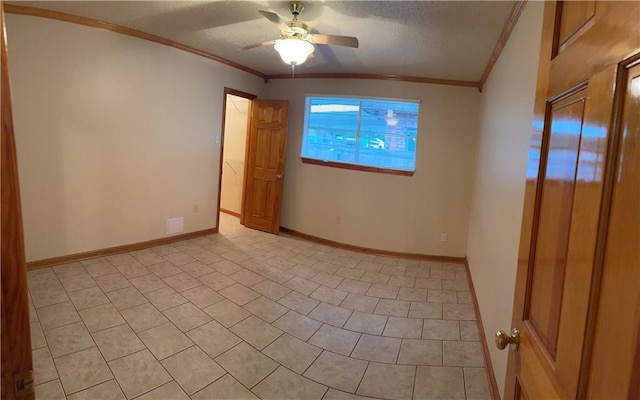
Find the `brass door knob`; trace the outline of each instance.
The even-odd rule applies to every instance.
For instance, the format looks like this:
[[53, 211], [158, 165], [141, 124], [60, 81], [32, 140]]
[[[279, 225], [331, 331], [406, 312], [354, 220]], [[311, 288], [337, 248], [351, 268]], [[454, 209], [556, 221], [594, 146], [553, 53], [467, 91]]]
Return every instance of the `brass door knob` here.
[[507, 345], [511, 345], [513, 349], [517, 351], [519, 348], [519, 343], [520, 333], [518, 329], [513, 328], [510, 336], [505, 332], [501, 330], [497, 330], [495, 337], [495, 343], [497, 348], [501, 350], [506, 349]]
[[276, 180], [280, 180], [282, 179], [282, 175], [281, 174], [277, 174], [276, 176]]

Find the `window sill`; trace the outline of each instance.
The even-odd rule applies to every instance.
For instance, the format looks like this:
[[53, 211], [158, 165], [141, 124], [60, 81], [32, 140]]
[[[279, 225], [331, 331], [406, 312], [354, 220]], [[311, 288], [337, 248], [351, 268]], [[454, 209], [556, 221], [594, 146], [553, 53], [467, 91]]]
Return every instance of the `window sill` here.
[[306, 164], [319, 165], [328, 167], [344, 169], [368, 172], [404, 176], [414, 176], [415, 171], [398, 170], [392, 169], [383, 168], [366, 166], [335, 162], [331, 161], [323, 161], [321, 160], [303, 157], [300, 157], [301, 161]]

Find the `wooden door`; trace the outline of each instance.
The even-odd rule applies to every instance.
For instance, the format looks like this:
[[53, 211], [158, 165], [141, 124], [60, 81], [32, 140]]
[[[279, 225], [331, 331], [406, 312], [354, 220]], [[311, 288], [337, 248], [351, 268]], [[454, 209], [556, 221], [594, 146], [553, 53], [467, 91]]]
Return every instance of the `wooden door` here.
[[283, 100], [259, 100], [252, 101], [250, 126], [247, 142], [246, 172], [245, 176], [244, 205], [242, 216], [242, 223], [248, 227], [276, 234], [279, 233], [280, 223], [280, 215], [283, 189], [288, 113], [288, 102]]
[[1, 65], [1, 126], [1, 283], [0, 287], [1, 327], [1, 399], [14, 399], [20, 394], [20, 398], [33, 399], [32, 360], [30, 333], [27, 280], [22, 225], [16, 154], [11, 108], [5, 26], [4, 19], [3, 2], [0, 0], [0, 31], [2, 36], [0, 53]]
[[510, 350], [505, 398], [637, 398], [640, 387], [639, 325], [640, 319], [640, 212], [640, 147], [638, 130], [640, 89], [639, 67], [640, 53], [640, 2], [571, 2], [546, 2], [532, 137], [530, 149], [512, 326], [520, 330], [520, 348]]

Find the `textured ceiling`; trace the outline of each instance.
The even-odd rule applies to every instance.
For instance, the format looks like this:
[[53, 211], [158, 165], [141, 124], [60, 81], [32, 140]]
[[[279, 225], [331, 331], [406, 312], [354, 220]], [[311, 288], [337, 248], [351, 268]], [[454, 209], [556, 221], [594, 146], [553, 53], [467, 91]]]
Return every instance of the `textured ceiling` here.
[[[308, 25], [312, 33], [333, 34], [359, 37], [359, 49], [316, 45], [314, 65], [305, 65], [297, 68], [298, 73], [356, 73], [404, 75], [418, 77], [475, 81], [479, 80], [513, 5], [511, 1], [306, 1], [304, 10], [299, 19]], [[286, 1], [35, 1], [20, 2], [8, 1], [12, 4], [48, 9], [100, 20], [154, 34], [225, 58], [266, 74], [286, 74], [291, 70], [280, 59], [272, 46], [244, 51], [237, 50], [242, 46], [279, 38], [279, 33], [273, 25], [259, 14], [257, 10], [269, 10], [277, 13], [285, 20], [291, 20]]]

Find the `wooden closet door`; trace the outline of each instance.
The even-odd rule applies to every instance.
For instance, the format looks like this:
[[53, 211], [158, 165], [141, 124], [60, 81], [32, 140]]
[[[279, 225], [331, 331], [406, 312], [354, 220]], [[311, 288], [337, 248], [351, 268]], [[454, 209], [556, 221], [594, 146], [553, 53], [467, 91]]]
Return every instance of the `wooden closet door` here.
[[265, 100], [257, 99], [252, 101], [250, 125], [247, 142], [246, 173], [244, 197], [243, 223], [248, 227], [276, 234], [279, 233], [284, 174], [288, 113], [288, 102], [284, 100]]

